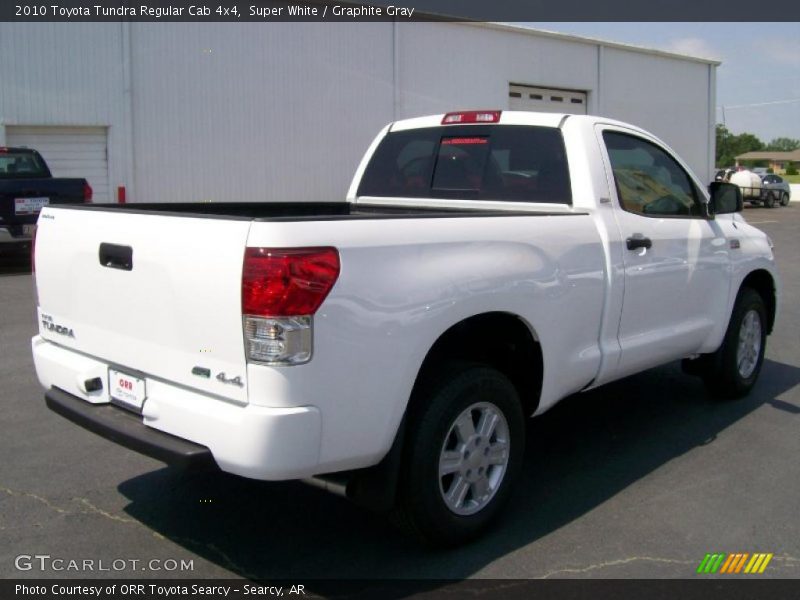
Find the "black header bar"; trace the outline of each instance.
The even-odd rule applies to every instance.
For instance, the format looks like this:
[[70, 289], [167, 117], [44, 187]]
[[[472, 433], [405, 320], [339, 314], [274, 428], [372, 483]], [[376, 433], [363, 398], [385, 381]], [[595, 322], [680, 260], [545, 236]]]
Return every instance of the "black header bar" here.
[[511, 22], [560, 21], [673, 22], [767, 22], [779, 17], [782, 22], [800, 20], [800, 3], [795, 0], [772, 0], [768, 10], [755, 10], [749, 0], [662, 0], [658, 2], [645, 2], [630, 0], [604, 0], [597, 2], [578, 0], [375, 0], [368, 2], [339, 2], [323, 0], [288, 1], [274, 0], [195, 0], [147, 0], [136, 2], [125, 0], [14, 0], [0, 4], [0, 21], [55, 22], [86, 21], [106, 22], [125, 21], [150, 22], [326, 22], [465, 20]]

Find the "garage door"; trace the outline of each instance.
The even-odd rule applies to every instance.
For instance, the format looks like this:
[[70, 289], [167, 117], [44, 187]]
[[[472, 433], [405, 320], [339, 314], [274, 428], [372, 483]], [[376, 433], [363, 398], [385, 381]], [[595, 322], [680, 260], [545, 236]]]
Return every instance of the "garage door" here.
[[587, 114], [587, 93], [583, 91], [555, 89], [516, 84], [509, 84], [509, 108], [513, 110], [522, 110], [555, 113], [580, 114]]
[[107, 127], [6, 126], [6, 142], [8, 146], [21, 146], [35, 149], [41, 153], [49, 166], [54, 177], [74, 177], [87, 179], [93, 190], [93, 202], [111, 202], [108, 173], [107, 148]]

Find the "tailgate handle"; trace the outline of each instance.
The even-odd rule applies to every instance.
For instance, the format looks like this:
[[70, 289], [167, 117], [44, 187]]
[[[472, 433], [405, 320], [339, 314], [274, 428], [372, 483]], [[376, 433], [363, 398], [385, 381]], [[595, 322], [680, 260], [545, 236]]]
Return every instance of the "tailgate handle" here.
[[106, 243], [101, 243], [99, 249], [99, 261], [101, 265], [105, 267], [129, 271], [132, 271], [132, 257], [133, 251], [132, 247]]

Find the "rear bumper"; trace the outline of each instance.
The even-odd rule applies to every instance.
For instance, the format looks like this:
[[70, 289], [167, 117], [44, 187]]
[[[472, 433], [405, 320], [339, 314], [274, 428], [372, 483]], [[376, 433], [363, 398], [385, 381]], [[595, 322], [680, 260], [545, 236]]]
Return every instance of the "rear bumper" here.
[[[276, 408], [236, 403], [157, 379], [146, 378], [147, 397], [140, 416], [110, 404], [108, 397], [108, 364], [37, 337], [32, 340], [34, 361], [39, 382], [45, 387], [47, 404], [51, 409], [81, 426], [124, 446], [168, 463], [187, 463], [213, 460], [221, 470], [246, 477], [265, 480], [301, 479], [320, 473], [321, 413], [315, 406]], [[96, 377], [103, 381], [103, 390], [89, 392], [81, 387], [81, 382]]]
[[202, 446], [145, 426], [139, 416], [109, 404], [92, 404], [54, 387], [45, 393], [47, 407], [76, 424], [118, 444], [166, 463], [183, 465], [196, 464], [213, 465], [214, 461], [210, 450]]
[[29, 246], [32, 240], [30, 236], [19, 235], [15, 236], [8, 227], [0, 226], [0, 248], [7, 248], [13, 246], [18, 246], [20, 247]]

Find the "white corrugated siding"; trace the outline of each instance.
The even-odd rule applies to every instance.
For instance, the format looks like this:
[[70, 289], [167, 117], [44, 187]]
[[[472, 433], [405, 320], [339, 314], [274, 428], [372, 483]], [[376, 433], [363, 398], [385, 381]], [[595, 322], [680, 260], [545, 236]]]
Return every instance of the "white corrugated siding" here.
[[206, 24], [184, 23], [178, 25], [134, 23], [132, 29], [136, 183], [137, 201], [342, 201], [359, 160], [377, 131], [392, 119], [393, 100], [391, 42], [392, 24], [386, 23], [332, 25], [328, 23]]
[[398, 75], [401, 101], [400, 116], [411, 116], [462, 109], [507, 108], [510, 83], [546, 88], [587, 91], [587, 113], [611, 116], [650, 129], [678, 151], [701, 178], [711, 176], [714, 166], [710, 145], [713, 140], [713, 113], [709, 114], [709, 66], [703, 63], [588, 43], [484, 26], [453, 23], [409, 23], [398, 26], [400, 53]]
[[108, 160], [106, 185], [114, 186], [125, 182], [131, 175], [128, 161], [131, 137], [125, 106], [124, 59], [122, 40], [123, 23], [46, 23], [0, 22], [0, 124], [5, 125], [6, 133], [16, 126], [98, 127], [107, 129]]
[[32, 148], [38, 151], [45, 159], [54, 177], [63, 177], [86, 178], [93, 190], [93, 202], [108, 202], [112, 200], [108, 177], [107, 150], [107, 130], [103, 127], [30, 127], [9, 126], [6, 131], [7, 145]]
[[517, 32], [453, 23], [409, 23], [398, 25], [399, 57], [398, 81], [400, 86], [401, 118], [462, 109], [508, 108], [509, 83], [573, 90], [597, 90], [597, 50], [595, 46]]
[[496, 26], [439, 22], [417, 23], [0, 23], [0, 145], [6, 128], [14, 126], [108, 127], [109, 188], [126, 184], [130, 201], [263, 201], [342, 200], [361, 155], [379, 128], [392, 119], [470, 108], [508, 108], [510, 84], [585, 92], [588, 113], [609, 115], [652, 129], [683, 155], [702, 178], [712, 172], [714, 68], [707, 64]]
[[635, 124], [650, 131], [664, 140], [688, 163], [699, 176], [711, 180], [714, 168], [713, 157], [709, 151], [709, 141], [713, 138], [714, 114], [709, 115], [709, 69], [707, 65], [658, 56], [647, 55], [618, 49], [605, 48], [602, 77], [603, 87], [603, 99], [602, 114]]

